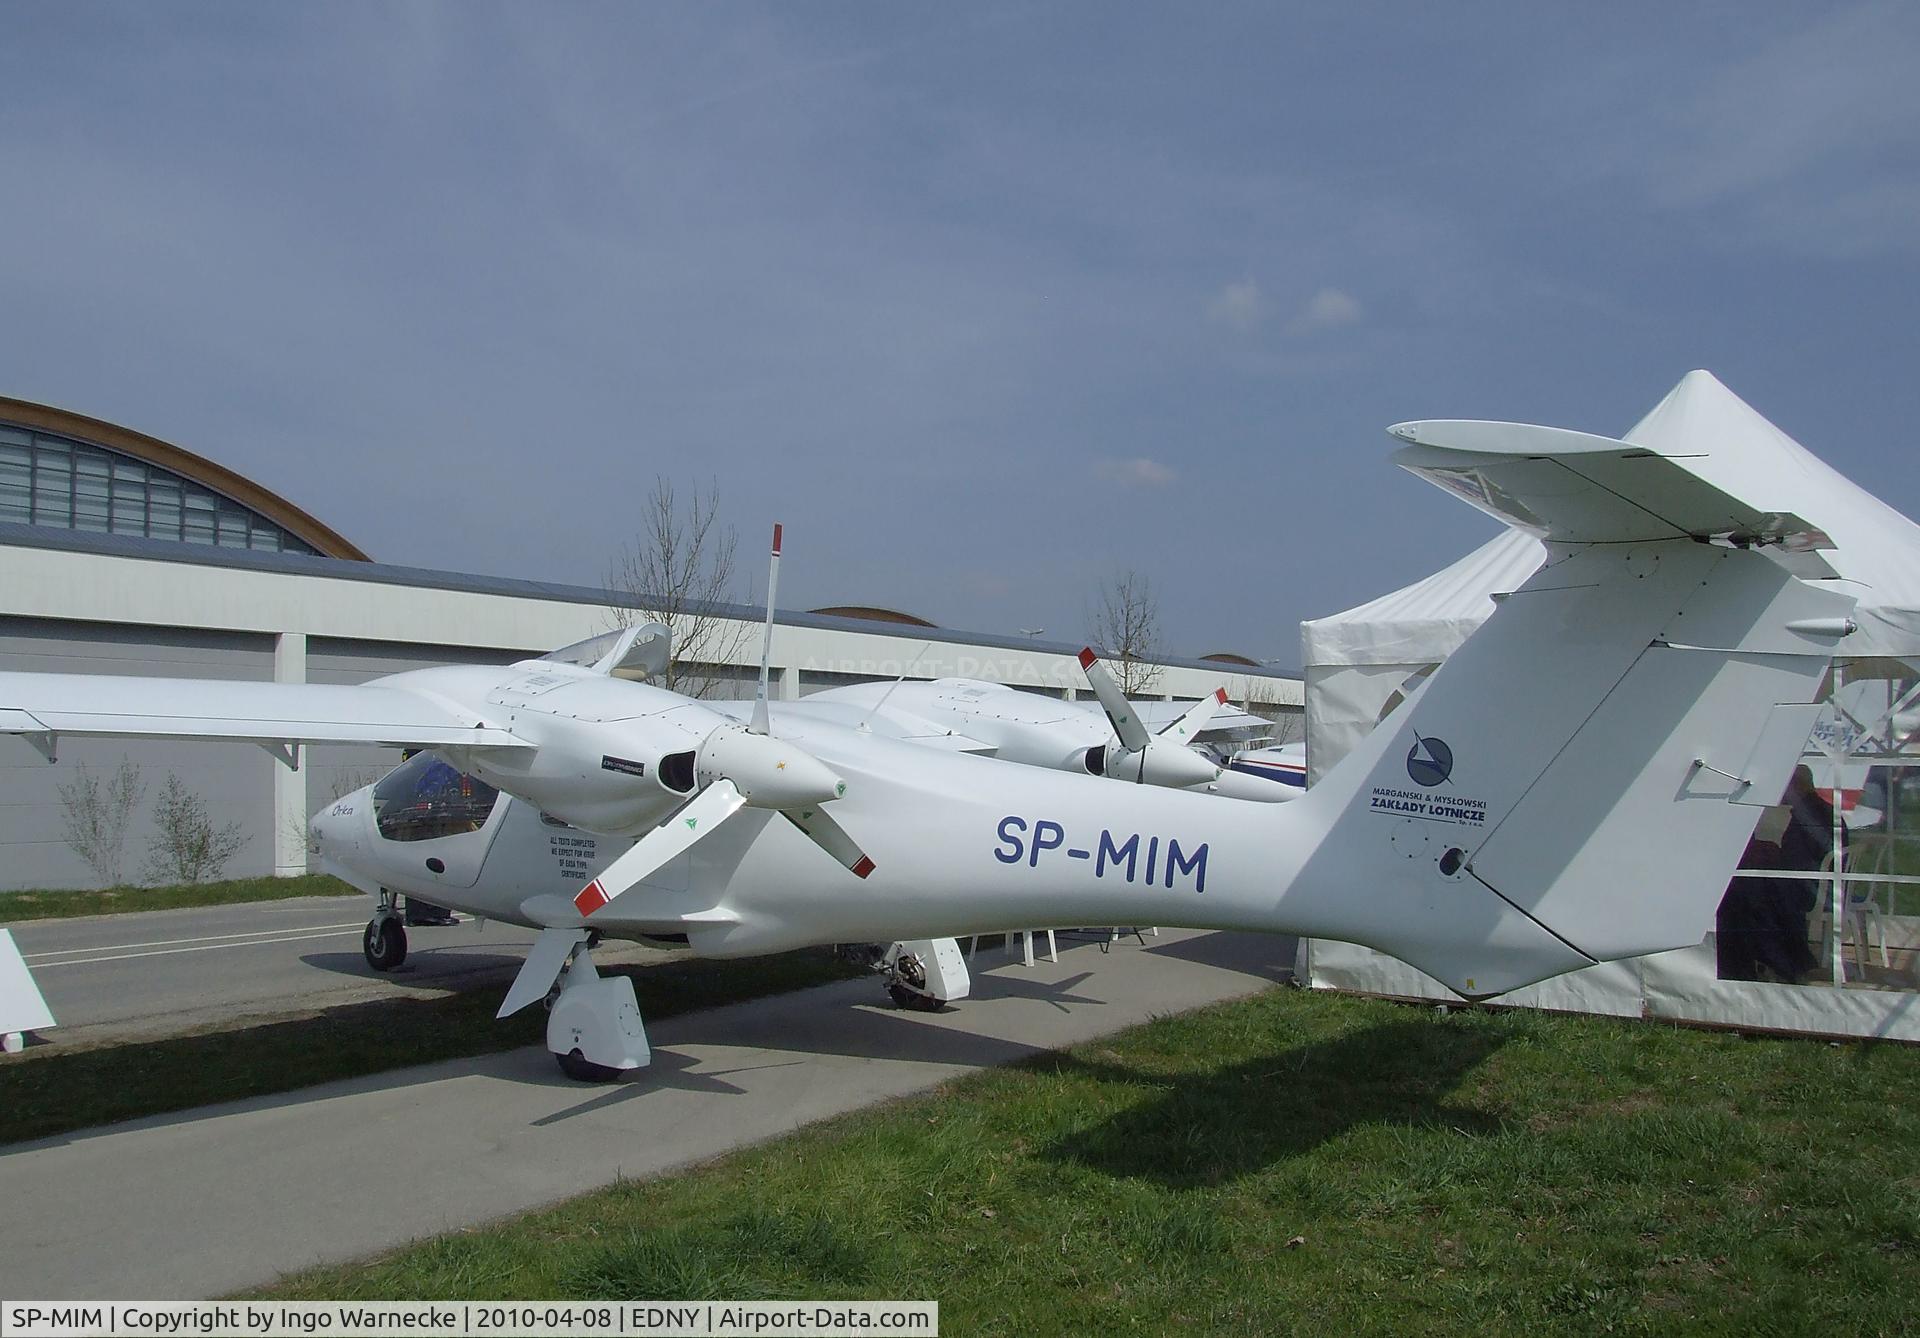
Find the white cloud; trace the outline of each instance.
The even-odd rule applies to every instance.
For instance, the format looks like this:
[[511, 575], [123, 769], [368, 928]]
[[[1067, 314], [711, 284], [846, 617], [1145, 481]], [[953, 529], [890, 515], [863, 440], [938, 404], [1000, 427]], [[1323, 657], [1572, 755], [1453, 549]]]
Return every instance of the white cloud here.
[[1127, 487], [1165, 487], [1176, 479], [1175, 472], [1165, 465], [1144, 456], [1128, 459], [1105, 458], [1095, 462], [1094, 472], [1101, 480]]
[[1227, 284], [1208, 304], [1208, 316], [1211, 321], [1240, 330], [1251, 330], [1263, 322], [1268, 314], [1268, 304], [1257, 282], [1250, 278]]
[[1342, 290], [1334, 288], [1323, 288], [1314, 294], [1290, 323], [1288, 329], [1297, 334], [1348, 327], [1359, 324], [1365, 312], [1356, 298]]

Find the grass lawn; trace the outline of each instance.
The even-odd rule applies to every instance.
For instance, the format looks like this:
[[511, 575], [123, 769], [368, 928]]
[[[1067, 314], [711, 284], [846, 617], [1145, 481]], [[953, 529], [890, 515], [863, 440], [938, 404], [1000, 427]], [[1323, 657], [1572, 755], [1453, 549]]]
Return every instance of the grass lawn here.
[[[493, 1019], [505, 989], [489, 987], [434, 999], [382, 1000], [328, 1009], [316, 1016], [236, 1030], [67, 1053], [29, 1053], [0, 1066], [0, 1145], [245, 1097], [285, 1092], [335, 1079], [367, 1075], [422, 1063], [543, 1044], [547, 1013], [535, 1006], [501, 1022]], [[640, 966], [606, 968], [602, 973], [632, 975], [643, 1017], [652, 1020], [867, 973], [835, 958], [829, 950], [816, 949], [763, 958], [720, 961], [685, 959]]]
[[1278, 989], [1250, 1000], [1160, 1021], [1090, 1046], [964, 1079], [930, 1095], [835, 1120], [678, 1177], [624, 1185], [512, 1221], [427, 1242], [362, 1265], [296, 1275], [268, 1294], [286, 1298], [937, 1298], [945, 1334], [1118, 1333], [1757, 1333], [1913, 1331], [1920, 1283], [1920, 1048], [1742, 1037], [1601, 1019], [1422, 1008]]
[[311, 874], [290, 878], [263, 877], [196, 884], [151, 887], [131, 886], [90, 890], [37, 890], [0, 893], [0, 925], [43, 919], [277, 900], [297, 897], [358, 895], [352, 887], [328, 875]]

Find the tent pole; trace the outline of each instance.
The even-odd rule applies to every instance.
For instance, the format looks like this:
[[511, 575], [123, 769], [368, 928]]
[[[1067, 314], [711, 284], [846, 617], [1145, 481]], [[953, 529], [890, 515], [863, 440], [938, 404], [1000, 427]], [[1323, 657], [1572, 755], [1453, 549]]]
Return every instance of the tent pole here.
[[[1833, 772], [1834, 787], [1831, 793], [1832, 823], [1833, 877], [1829, 887], [1830, 909], [1830, 965], [1832, 987], [1839, 988], [1845, 985], [1843, 936], [1846, 908], [1846, 890], [1842, 841], [1843, 825], [1841, 816], [1840, 789], [1841, 774], [1837, 765]], [[1845, 672], [1844, 661], [1836, 657], [1832, 664], [1832, 688], [1831, 699], [1837, 709]]]

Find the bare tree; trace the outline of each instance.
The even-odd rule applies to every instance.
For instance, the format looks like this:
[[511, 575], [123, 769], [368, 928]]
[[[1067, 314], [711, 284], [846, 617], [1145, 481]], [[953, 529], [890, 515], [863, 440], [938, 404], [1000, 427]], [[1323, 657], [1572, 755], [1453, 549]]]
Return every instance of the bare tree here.
[[1130, 696], [1152, 692], [1162, 674], [1157, 602], [1148, 577], [1129, 569], [1102, 584], [1088, 616], [1091, 641], [1115, 659], [1112, 669], [1123, 693]]
[[73, 781], [57, 786], [62, 805], [65, 842], [87, 863], [104, 887], [118, 886], [122, 880], [125, 838], [132, 813], [147, 789], [138, 769], [124, 754], [114, 775], [104, 781], [88, 771], [84, 763], [77, 766]]
[[202, 798], [187, 790], [177, 775], [170, 773], [156, 802], [154, 814], [156, 830], [143, 867], [143, 875], [149, 883], [164, 884], [196, 883], [217, 878], [230, 859], [249, 840], [238, 821], [216, 828]]
[[696, 486], [683, 505], [671, 480], [658, 475], [644, 510], [641, 532], [609, 563], [607, 586], [632, 597], [638, 607], [615, 607], [610, 612], [615, 627], [651, 620], [667, 625], [672, 634], [671, 658], [657, 681], [663, 687], [693, 697], [709, 697], [726, 678], [713, 672], [716, 666], [736, 664], [752, 632], [748, 623], [718, 615], [712, 606], [729, 601], [735, 581], [735, 532], [718, 521], [717, 485], [710, 481], [704, 493]]
[[1250, 698], [1242, 701], [1242, 709], [1267, 721], [1271, 728], [1252, 746], [1275, 747], [1304, 739], [1304, 713], [1301, 707], [1285, 704], [1269, 689], [1264, 694], [1256, 688]]
[[1241, 678], [1239, 695], [1242, 710], [1271, 722], [1277, 726], [1274, 744], [1290, 741], [1302, 716], [1302, 708], [1288, 704], [1284, 701], [1277, 682], [1270, 679], [1256, 679], [1249, 675]]

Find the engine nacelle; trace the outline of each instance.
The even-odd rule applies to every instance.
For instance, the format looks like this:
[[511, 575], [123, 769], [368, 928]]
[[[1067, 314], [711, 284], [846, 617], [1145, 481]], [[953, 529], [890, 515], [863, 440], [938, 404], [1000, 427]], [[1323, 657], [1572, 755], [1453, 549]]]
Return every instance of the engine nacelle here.
[[663, 715], [612, 721], [592, 721], [526, 711], [513, 722], [514, 731], [537, 746], [531, 750], [467, 749], [466, 769], [573, 826], [597, 833], [631, 835], [650, 830], [686, 799], [691, 775], [676, 775], [675, 760], [684, 761], [699, 745], [702, 735]]
[[845, 788], [839, 777], [823, 763], [794, 744], [772, 736], [754, 733], [739, 724], [730, 723], [717, 726], [702, 743], [697, 753], [696, 774], [701, 789], [723, 778], [733, 783], [750, 806], [765, 809], [797, 809], [825, 803], [837, 798]]
[[1209, 784], [1220, 775], [1220, 767], [1190, 748], [1179, 744], [1156, 742], [1137, 752], [1110, 746], [1105, 752], [1103, 771], [1109, 778], [1174, 788], [1184, 788]]

